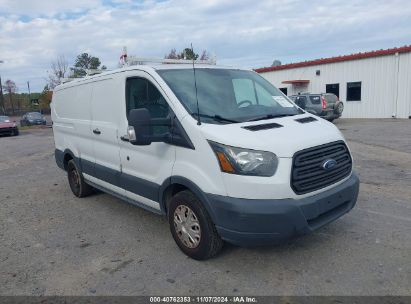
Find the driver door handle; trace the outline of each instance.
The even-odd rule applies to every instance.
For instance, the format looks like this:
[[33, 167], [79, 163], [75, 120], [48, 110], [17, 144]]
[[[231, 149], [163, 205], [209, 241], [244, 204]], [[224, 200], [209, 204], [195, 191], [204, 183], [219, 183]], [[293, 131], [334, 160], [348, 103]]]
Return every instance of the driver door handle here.
[[97, 128], [93, 130], [93, 133], [98, 135], [101, 134], [101, 131]]

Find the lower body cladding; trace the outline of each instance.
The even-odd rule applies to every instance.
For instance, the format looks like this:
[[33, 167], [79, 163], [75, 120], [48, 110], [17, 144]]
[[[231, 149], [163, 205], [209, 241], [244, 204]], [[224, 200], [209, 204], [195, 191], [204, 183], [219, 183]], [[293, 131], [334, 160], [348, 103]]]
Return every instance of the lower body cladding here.
[[[90, 162], [76, 158], [74, 158], [81, 169], [87, 183], [103, 191], [156, 213], [166, 214], [164, 206], [165, 202], [159, 202], [164, 190], [168, 185], [176, 183], [184, 186], [194, 194], [204, 205], [223, 240], [241, 246], [255, 246], [276, 244], [283, 240], [288, 239], [294, 236], [311, 232], [335, 220], [352, 209], [356, 202], [359, 189], [359, 179], [354, 173], [342, 183], [330, 189], [315, 195], [297, 200], [291, 199], [248, 199], [234, 198], [205, 193], [199, 187], [183, 177], [169, 177], [167, 185], [157, 185], [132, 176], [126, 175], [121, 177], [121, 173], [110, 169], [95, 166]], [[62, 151], [56, 150], [56, 162], [60, 168], [65, 169], [64, 162], [64, 155]], [[123, 190], [128, 193], [127, 197], [119, 194]]]
[[352, 173], [351, 177], [336, 187], [315, 195], [297, 200], [292, 199], [270, 200], [256, 200], [232, 198], [208, 194], [207, 197], [215, 224], [220, 235], [225, 241], [242, 246], [257, 246], [275, 244], [295, 236], [309, 233], [335, 220], [351, 210], [356, 203], [359, 190], [359, 180], [356, 174]]

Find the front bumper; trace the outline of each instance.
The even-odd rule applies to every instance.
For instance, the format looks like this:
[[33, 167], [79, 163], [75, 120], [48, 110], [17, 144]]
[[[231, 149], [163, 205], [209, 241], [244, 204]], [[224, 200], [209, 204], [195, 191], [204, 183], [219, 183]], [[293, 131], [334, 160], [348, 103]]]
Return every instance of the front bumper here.
[[341, 184], [324, 192], [308, 197], [297, 200], [293, 199], [279, 199], [255, 200], [234, 198], [208, 194], [207, 198], [214, 222], [221, 237], [231, 243], [242, 246], [254, 246], [275, 244], [294, 236], [309, 233], [335, 220], [351, 210], [356, 202], [359, 190], [359, 179], [354, 172], [350, 178]]
[[17, 127], [10, 127], [8, 128], [0, 128], [0, 135], [11, 135], [16, 133], [17, 129]]

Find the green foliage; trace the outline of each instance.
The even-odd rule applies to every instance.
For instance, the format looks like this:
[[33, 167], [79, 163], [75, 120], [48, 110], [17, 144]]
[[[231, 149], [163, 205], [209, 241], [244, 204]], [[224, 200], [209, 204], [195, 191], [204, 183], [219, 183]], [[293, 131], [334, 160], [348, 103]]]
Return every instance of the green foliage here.
[[181, 52], [177, 52], [175, 48], [174, 48], [170, 50], [170, 51], [166, 56], [165, 54], [165, 59], [178, 59], [197, 60], [200, 56], [200, 60], [208, 60], [210, 56], [206, 50], [203, 51], [201, 56], [193, 51], [191, 48], [186, 48]]
[[198, 54], [194, 53], [192, 49], [190, 48], [185, 48], [183, 52], [184, 55], [185, 53], [185, 59], [190, 60], [197, 60], [199, 56]]
[[86, 70], [91, 69], [98, 69], [101, 63], [99, 58], [92, 56], [87, 53], [83, 53], [79, 55], [78, 55], [75, 61], [74, 67], [71, 68], [73, 74], [72, 77], [82, 77], [86, 75]]

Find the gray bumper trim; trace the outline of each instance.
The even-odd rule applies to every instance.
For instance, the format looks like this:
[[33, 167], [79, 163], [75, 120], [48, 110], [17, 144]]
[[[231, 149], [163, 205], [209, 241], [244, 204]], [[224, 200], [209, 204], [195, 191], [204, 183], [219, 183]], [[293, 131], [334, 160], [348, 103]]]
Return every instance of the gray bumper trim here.
[[269, 200], [257, 200], [233, 198], [229, 197], [207, 194], [207, 199], [213, 214], [213, 219], [222, 238], [234, 244], [246, 246], [272, 244], [294, 236], [311, 232], [337, 219], [352, 209], [356, 202], [359, 190], [359, 179], [354, 172], [348, 180], [333, 188], [315, 195], [297, 200], [293, 199]]

